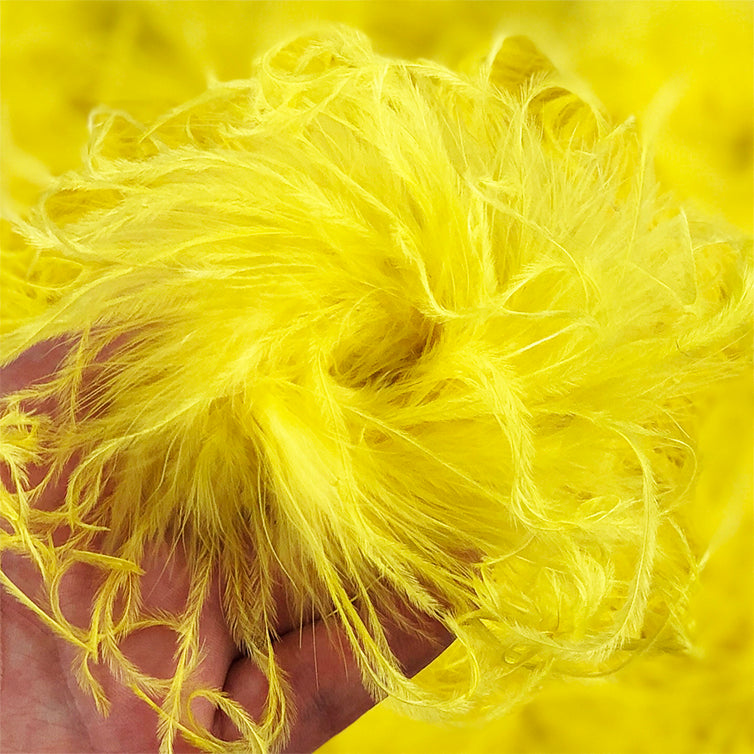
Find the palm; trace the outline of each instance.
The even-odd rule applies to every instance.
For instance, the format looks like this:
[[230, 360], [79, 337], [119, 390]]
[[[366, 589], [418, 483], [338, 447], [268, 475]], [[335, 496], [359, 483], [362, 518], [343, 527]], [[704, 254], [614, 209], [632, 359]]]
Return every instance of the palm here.
[[[97, 674], [112, 704], [109, 717], [100, 716], [91, 697], [80, 688], [70, 672], [75, 650], [45, 627], [29, 610], [4, 592], [0, 596], [2, 608], [2, 701], [1, 715], [4, 745], [9, 750], [39, 751], [145, 752], [157, 750], [157, 715], [149, 706], [120, 684], [102, 667]], [[211, 686], [222, 688], [229, 669], [237, 654], [222, 613], [216, 587], [203, 613], [201, 638], [206, 654], [201, 666], [202, 680]], [[156, 553], [148, 561], [142, 581], [147, 609], [178, 610], [189, 583], [185, 561], [179, 553], [167, 560]], [[176, 637], [170, 630], [154, 628], [132, 635], [124, 644], [127, 655], [145, 670], [158, 677], [170, 676]], [[73, 622], [83, 624], [88, 612], [88, 598], [94, 593], [95, 581], [92, 573], [82, 572], [67, 576], [61, 600], [70, 606], [65, 613]], [[26, 592], [36, 575], [29, 563], [13, 557], [12, 564], [3, 562], [4, 571]], [[198, 718], [208, 729], [213, 729], [213, 710], [197, 703], [194, 708]], [[176, 742], [176, 751], [192, 751], [190, 747]]]
[[[0, 723], [3, 751], [68, 752], [155, 752], [158, 746], [156, 712], [116, 680], [103, 665], [95, 671], [111, 703], [109, 717], [101, 717], [92, 698], [78, 686], [71, 669], [76, 651], [4, 590], [0, 589], [1, 623]], [[285, 593], [280, 589], [278, 603], [276, 658], [289, 681], [297, 714], [286, 751], [311, 751], [357, 718], [374, 703], [362, 686], [357, 665], [339, 631], [319, 620], [301, 627], [286, 610]], [[204, 655], [198, 671], [201, 686], [225, 690], [255, 717], [262, 712], [266, 698], [266, 682], [260, 670], [239, 653], [229, 630], [221, 602], [221, 585], [216, 578], [202, 610], [199, 636]], [[184, 608], [189, 588], [189, 569], [182, 549], [159, 545], [142, 560], [141, 592], [145, 610], [178, 613]], [[436, 622], [412, 614], [414, 632], [385, 625], [394, 651], [409, 675], [415, 673], [435, 657], [450, 642], [450, 635]], [[125, 655], [153, 677], [169, 678], [173, 675], [176, 635], [167, 628], [149, 628], [128, 636], [122, 645]], [[7, 394], [52, 375], [60, 362], [64, 345], [34, 347], [2, 371], [2, 394]], [[94, 567], [75, 567], [64, 577], [59, 596], [67, 619], [79, 626], [89, 625], [90, 609], [100, 576]], [[2, 572], [27, 595], [34, 597], [41, 587], [38, 573], [28, 558], [3, 552]], [[205, 701], [198, 700], [191, 706], [197, 720], [221, 739], [232, 740], [236, 733], [226, 718]], [[51, 508], [61, 505], [67, 482], [62, 479], [46, 488], [39, 505]], [[175, 743], [175, 752], [195, 751], [180, 738]], [[36, 469], [41, 478], [45, 469]]]

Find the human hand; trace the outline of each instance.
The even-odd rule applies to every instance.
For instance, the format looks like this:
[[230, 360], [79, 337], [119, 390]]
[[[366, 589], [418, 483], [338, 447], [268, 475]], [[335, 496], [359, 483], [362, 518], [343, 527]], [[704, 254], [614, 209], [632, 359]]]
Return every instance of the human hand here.
[[[92, 698], [77, 685], [72, 668], [76, 650], [5, 590], [0, 587], [0, 727], [3, 752], [157, 752], [158, 713], [119, 682], [103, 665], [95, 671], [112, 705], [108, 717], [100, 715]], [[358, 666], [339, 627], [320, 618], [304, 625], [286, 609], [285, 588], [280, 586], [277, 612], [275, 654], [291, 688], [295, 716], [284, 752], [311, 752], [366, 712], [375, 702], [363, 686]], [[216, 576], [201, 616], [199, 635], [204, 652], [197, 679], [205, 686], [224, 690], [255, 718], [260, 716], [266, 702], [267, 684], [263, 672], [235, 646], [221, 602], [222, 585]], [[141, 562], [143, 603], [147, 611], [179, 612], [185, 607], [190, 581], [190, 566], [180, 546], [166, 542], [154, 548]], [[452, 641], [445, 628], [428, 618], [411, 617], [414, 630], [385, 625], [391, 646], [407, 674], [413, 675], [438, 655]], [[156, 677], [170, 677], [174, 669], [175, 634], [168, 628], [152, 627], [131, 634], [122, 644], [125, 655], [142, 670]], [[64, 353], [65, 344], [39, 344], [1, 371], [0, 393], [5, 395], [52, 376]], [[99, 575], [94, 568], [74, 566], [64, 578], [60, 593], [66, 616], [74, 625], [87, 625]], [[41, 584], [36, 568], [29, 560], [10, 552], [2, 552], [1, 571], [26, 594], [33, 596]], [[218, 738], [231, 741], [238, 735], [228, 717], [201, 698], [191, 706], [198, 722]], [[64, 476], [48, 486], [38, 504], [51, 509], [61, 505], [68, 482]], [[175, 752], [196, 751], [179, 737]], [[36, 469], [37, 482], [46, 470]]]

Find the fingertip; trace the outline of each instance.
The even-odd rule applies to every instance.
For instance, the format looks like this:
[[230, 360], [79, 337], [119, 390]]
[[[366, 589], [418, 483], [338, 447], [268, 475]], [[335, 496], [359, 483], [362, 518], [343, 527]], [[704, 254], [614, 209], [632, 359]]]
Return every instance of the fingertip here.
[[[331, 621], [320, 620], [282, 636], [275, 645], [275, 658], [289, 686], [291, 694], [292, 721], [288, 741], [282, 750], [283, 754], [300, 754], [313, 751], [353, 723], [379, 701], [365, 688], [358, 662], [341, 625]], [[414, 616], [412, 628], [405, 628], [405, 621], [389, 625], [385, 629], [388, 641], [404, 673], [411, 678], [440, 655], [454, 639], [440, 622], [425, 616]], [[241, 658], [232, 666], [227, 678], [224, 691], [242, 705], [254, 719], [260, 720], [264, 714], [269, 685], [261, 670], [248, 658]], [[226, 716], [221, 713], [216, 716], [216, 735], [221, 739], [230, 741], [238, 738], [238, 733]]]

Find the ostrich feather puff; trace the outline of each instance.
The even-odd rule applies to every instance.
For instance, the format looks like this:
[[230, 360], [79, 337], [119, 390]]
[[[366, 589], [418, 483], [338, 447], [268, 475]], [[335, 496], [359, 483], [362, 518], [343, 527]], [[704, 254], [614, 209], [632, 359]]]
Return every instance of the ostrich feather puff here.
[[[694, 484], [696, 432], [705, 388], [751, 367], [752, 243], [732, 230], [688, 214], [653, 181], [651, 148], [631, 121], [612, 126], [524, 37], [503, 38], [477, 67], [462, 75], [429, 61], [411, 62], [376, 55], [360, 33], [329, 25], [274, 47], [257, 61], [252, 78], [212, 84], [203, 94], [146, 125], [120, 110], [97, 109], [82, 166], [58, 178], [28, 215], [12, 217], [12, 240], [3, 248], [3, 364], [45, 340], [69, 346], [55, 378], [3, 398], [1, 455], [10, 472], [2, 491], [1, 549], [28, 554], [45, 578], [48, 601], [37, 605], [2, 572], [3, 584], [79, 649], [78, 678], [104, 709], [108, 703], [89, 666], [101, 659], [118, 668], [123, 681], [163, 710], [163, 748], [169, 750], [177, 730], [207, 751], [229, 750], [185, 714], [192, 695], [201, 694], [233, 715], [244, 739], [230, 748], [264, 750], [284, 741], [287, 721], [285, 680], [277, 671], [271, 635], [274, 578], [284, 574], [293, 614], [328, 616], [343, 626], [369, 688], [439, 715], [496, 716], [529, 693], [544, 676], [604, 674], [638, 652], [680, 649], [687, 643], [684, 610], [698, 567], [682, 512]], [[253, 722], [234, 701], [192, 682], [200, 657], [196, 625], [215, 569], [222, 574], [223, 604], [237, 644], [265, 670], [271, 689], [263, 718]], [[416, 679], [407, 678], [389, 648], [379, 616], [403, 603], [440, 620], [458, 639], [436, 664]], [[190, 600], [181, 615], [147, 616], [141, 612], [139, 564], [147, 547], [164, 539], [185, 547], [193, 567]], [[175, 629], [179, 663], [173, 679], [154, 679], [127, 662], [118, 645], [146, 620]], [[56, 595], [65, 572], [84, 561], [103, 573], [88, 628], [69, 623]], [[33, 504], [64, 469], [71, 471], [65, 502], [52, 512]], [[38, 484], [28, 482], [32, 463], [51, 470]]]

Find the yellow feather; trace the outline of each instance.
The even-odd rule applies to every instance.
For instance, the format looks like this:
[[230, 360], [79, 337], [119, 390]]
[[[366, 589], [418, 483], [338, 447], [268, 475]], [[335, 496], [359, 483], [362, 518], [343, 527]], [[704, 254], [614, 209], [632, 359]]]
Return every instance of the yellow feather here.
[[[146, 123], [106, 107], [94, 113], [84, 165], [57, 178], [26, 216], [10, 218], [14, 240], [4, 280], [21, 302], [0, 346], [2, 364], [46, 339], [69, 339], [72, 345], [54, 381], [4, 398], [0, 452], [16, 483], [3, 490], [0, 548], [28, 553], [44, 576], [51, 606], [44, 619], [81, 650], [80, 678], [105, 705], [87, 664], [104, 657], [138, 695], [161, 709], [160, 735], [166, 752], [179, 731], [209, 752], [218, 748], [185, 707], [199, 694], [224, 707], [255, 752], [280, 743], [286, 728], [286, 689], [270, 645], [273, 563], [288, 576], [298, 613], [332, 614], [341, 622], [371, 690], [447, 714], [498, 715], [548, 675], [587, 676], [607, 672], [637, 652], [684, 647], [688, 642], [684, 608], [702, 553], [693, 550], [680, 508], [691, 498], [700, 397], [709, 386], [751, 369], [752, 257], [748, 238], [689, 214], [657, 187], [641, 136], [631, 121], [616, 126], [558, 78], [550, 61], [525, 42], [501, 43], [478, 69], [464, 76], [433, 62], [410, 62], [376, 54], [365, 36], [342, 27], [329, 26], [275, 46], [258, 60], [249, 79], [212, 83], [203, 94]], [[226, 581], [225, 606], [236, 643], [258, 658], [270, 682], [270, 703], [258, 724], [216, 690], [191, 688], [199, 661], [198, 620], [214, 567]], [[458, 638], [443, 660], [418, 679], [406, 678], [390, 651], [374, 610], [391, 593], [441, 620]], [[193, 565], [189, 604], [180, 616], [143, 615], [137, 597], [120, 616], [115, 606], [126, 585], [138, 595], [138, 571], [146, 544], [177, 531]], [[160, 623], [178, 634], [176, 676], [161, 682], [129, 663], [118, 643], [134, 630]], [[75, 628], [64, 617], [57, 591], [67, 566], [94, 562], [106, 574], [89, 627]], [[32, 516], [29, 502], [53, 477], [28, 490], [27, 468], [33, 459], [57, 471], [74, 462], [64, 506], [43, 518]], [[61, 406], [47, 421], [24, 407], [22, 397]], [[49, 533], [64, 521], [74, 535], [55, 545]], [[89, 552], [105, 527], [103, 555]], [[24, 265], [42, 272], [24, 280]]]

